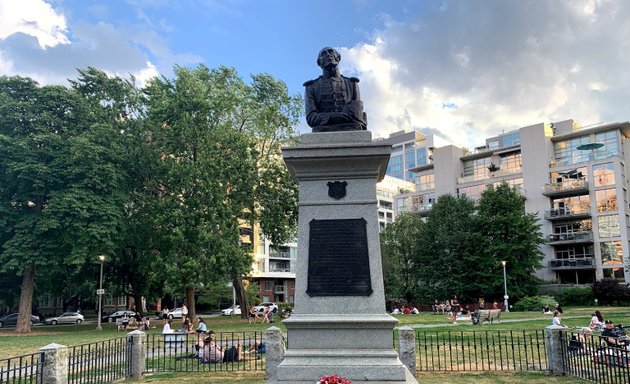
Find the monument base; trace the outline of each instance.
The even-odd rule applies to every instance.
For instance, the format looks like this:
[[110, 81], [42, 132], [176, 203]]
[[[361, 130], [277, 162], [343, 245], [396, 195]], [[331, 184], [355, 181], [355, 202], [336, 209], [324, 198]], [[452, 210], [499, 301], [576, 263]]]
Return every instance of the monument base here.
[[[367, 380], [351, 380], [353, 384], [403, 384], [401, 383], [410, 384], [418, 384], [417, 379], [413, 376], [409, 370], [405, 368], [405, 379], [401, 381], [393, 381], [389, 380], [385, 381], [381, 380], [379, 381]], [[296, 384], [313, 384], [317, 382], [312, 380], [307, 380], [297, 381], [295, 380], [279, 381], [275, 379], [270, 379], [265, 382], [268, 384], [289, 384], [287, 383]], [[341, 377], [349, 378], [345, 376], [341, 376]]]

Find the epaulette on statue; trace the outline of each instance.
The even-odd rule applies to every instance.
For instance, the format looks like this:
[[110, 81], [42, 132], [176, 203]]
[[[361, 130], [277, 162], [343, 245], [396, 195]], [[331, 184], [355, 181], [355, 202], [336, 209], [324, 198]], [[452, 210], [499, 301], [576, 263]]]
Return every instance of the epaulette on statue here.
[[353, 77], [348, 78], [353, 82], [359, 83], [357, 82], [361, 81], [357, 78], [355, 77]]
[[303, 87], [304, 85], [305, 87], [310, 85], [314, 83], [317, 79], [312, 79], [314, 80], [309, 80], [303, 83]]

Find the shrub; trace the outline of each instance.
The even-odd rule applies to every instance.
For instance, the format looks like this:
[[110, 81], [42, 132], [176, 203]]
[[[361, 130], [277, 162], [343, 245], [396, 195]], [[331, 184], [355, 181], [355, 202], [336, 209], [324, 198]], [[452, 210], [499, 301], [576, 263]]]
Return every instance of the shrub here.
[[593, 290], [593, 294], [600, 304], [605, 305], [626, 305], [630, 304], [630, 288], [629, 284], [623, 284], [613, 279], [604, 279], [594, 282], [591, 290]]
[[573, 305], [588, 306], [593, 304], [594, 295], [593, 294], [593, 289], [590, 287], [576, 287], [574, 288], [569, 288], [562, 291], [556, 295], [558, 302], [564, 305]]
[[516, 302], [513, 309], [516, 311], [541, 311], [545, 304], [552, 308], [557, 301], [554, 296], [542, 295], [537, 296], [527, 296]]

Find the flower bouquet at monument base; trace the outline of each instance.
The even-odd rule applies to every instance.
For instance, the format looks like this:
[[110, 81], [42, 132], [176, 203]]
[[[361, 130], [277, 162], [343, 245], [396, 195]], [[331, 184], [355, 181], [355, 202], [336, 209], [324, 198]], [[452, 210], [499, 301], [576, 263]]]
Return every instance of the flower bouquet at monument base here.
[[324, 375], [326, 376], [321, 377], [317, 383], [315, 384], [349, 384], [353, 383], [349, 380], [345, 378], [340, 377], [337, 375], [328, 376], [330, 375]]

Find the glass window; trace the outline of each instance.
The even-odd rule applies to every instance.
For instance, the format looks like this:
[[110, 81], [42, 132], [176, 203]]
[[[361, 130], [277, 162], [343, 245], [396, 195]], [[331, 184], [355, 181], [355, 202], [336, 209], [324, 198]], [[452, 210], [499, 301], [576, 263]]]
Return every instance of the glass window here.
[[487, 142], [487, 145], [489, 149], [497, 149], [499, 146], [499, 141], [495, 139]]
[[268, 291], [272, 290], [273, 288], [273, 282], [271, 281], [265, 281], [264, 285], [264, 289]]
[[616, 237], [620, 236], [620, 228], [619, 217], [616, 215], [606, 215], [598, 217], [599, 237], [603, 238]]
[[511, 146], [520, 144], [520, 134], [517, 130], [517, 132], [510, 133], [503, 135], [503, 146], [505, 147], [509, 147]]
[[[618, 132], [614, 130], [603, 132], [588, 136], [584, 136], [554, 143], [554, 155], [556, 160], [559, 165], [565, 165], [574, 164], [591, 160], [608, 158], [619, 154], [619, 145]], [[604, 144], [601, 148], [590, 150], [578, 150], [577, 147], [584, 144], [592, 143], [597, 142]]]
[[481, 185], [477, 185], [465, 187], [462, 187], [458, 188], [458, 196], [465, 196], [472, 200], [477, 201], [478, 201], [482, 193], [487, 187], [486, 183]]
[[593, 246], [586, 244], [585, 245], [579, 244], [574, 245], [568, 245], [554, 246], [556, 259], [560, 260], [575, 259], [586, 259], [594, 257], [594, 253]]
[[417, 178], [417, 190], [420, 191], [434, 189], [435, 187], [434, 179], [434, 175], [435, 174], [431, 173], [430, 174], [418, 175]]
[[519, 152], [515, 152], [504, 154], [499, 155], [499, 166], [502, 171], [510, 171], [517, 172], [521, 170], [522, 166], [522, 162], [520, 150]]
[[603, 269], [603, 274], [604, 278], [613, 279], [620, 281], [624, 281], [625, 280], [624, 275], [624, 268], [620, 267], [618, 268], [607, 268]]
[[611, 185], [615, 185], [615, 178], [614, 167], [613, 163], [605, 163], [603, 164], [593, 165], [593, 173], [594, 183], [596, 187], [606, 186]]
[[127, 302], [127, 297], [125, 296], [120, 296], [122, 297], [118, 297], [117, 302], [117, 306], [126, 306]]
[[599, 212], [614, 211], [618, 210], [617, 205], [616, 189], [614, 188], [608, 189], [598, 190], [595, 192], [597, 211]]
[[576, 196], [556, 199], [552, 200], [552, 205], [553, 209], [557, 211], [556, 214], [564, 215], [585, 213], [589, 212], [589, 195], [582, 195], [580, 196]]
[[491, 161], [490, 157], [483, 158], [472, 160], [468, 160], [464, 162], [464, 176], [474, 176], [474, 180], [480, 180], [487, 179], [489, 174], [488, 166], [490, 165]]
[[416, 162], [418, 166], [428, 164], [427, 152], [427, 148], [425, 147], [421, 147], [416, 150]]
[[618, 264], [623, 264], [623, 252], [622, 248], [621, 241], [613, 241], [609, 242], [603, 242], [600, 244], [601, 256], [603, 265]]

